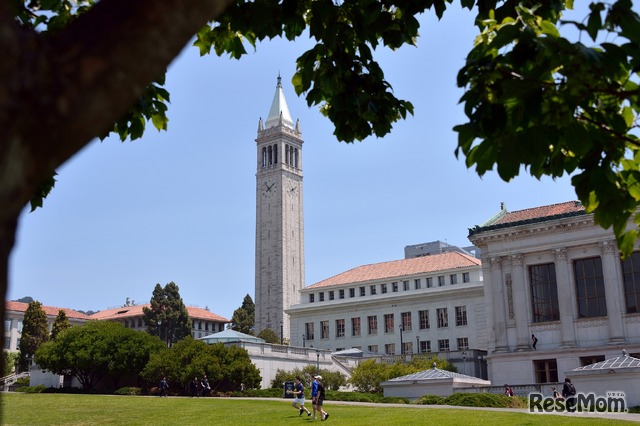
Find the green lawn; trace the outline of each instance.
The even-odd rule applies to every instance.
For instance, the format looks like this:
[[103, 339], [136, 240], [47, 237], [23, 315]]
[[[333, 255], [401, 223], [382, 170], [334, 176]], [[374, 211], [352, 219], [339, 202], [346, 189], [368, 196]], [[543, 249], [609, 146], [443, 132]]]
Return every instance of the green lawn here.
[[[290, 406], [290, 401], [256, 400], [214, 398], [154, 397], [88, 395], [6, 393], [1, 395], [3, 425], [220, 425], [260, 425], [325, 424], [306, 416], [299, 417], [298, 412]], [[339, 405], [327, 400], [325, 409], [331, 414], [326, 424], [403, 426], [408, 425], [465, 425], [581, 425], [585, 424], [602, 425], [628, 423], [620, 421], [580, 417], [573, 418], [564, 416], [495, 411], [469, 410], [446, 408], [427, 408], [376, 406]]]

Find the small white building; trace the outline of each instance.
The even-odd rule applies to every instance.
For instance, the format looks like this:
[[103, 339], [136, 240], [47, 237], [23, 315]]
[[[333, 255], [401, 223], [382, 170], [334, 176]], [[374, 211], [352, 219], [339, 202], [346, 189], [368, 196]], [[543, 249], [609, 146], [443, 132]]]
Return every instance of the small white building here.
[[391, 379], [381, 383], [385, 397], [404, 397], [410, 399], [417, 399], [425, 395], [434, 395], [446, 397], [454, 393], [463, 389], [468, 390], [469, 388], [490, 386], [492, 382], [467, 375], [439, 369], [434, 366], [432, 369], [403, 376]]

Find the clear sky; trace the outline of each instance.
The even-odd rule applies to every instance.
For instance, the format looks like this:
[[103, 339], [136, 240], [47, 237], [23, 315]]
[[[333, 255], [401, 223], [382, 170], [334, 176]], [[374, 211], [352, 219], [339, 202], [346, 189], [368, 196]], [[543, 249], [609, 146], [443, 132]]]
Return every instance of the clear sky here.
[[308, 40], [266, 42], [240, 61], [212, 56], [200, 57], [197, 48], [188, 46], [169, 68], [166, 87], [171, 93], [168, 132], [157, 132], [150, 124], [143, 140], [121, 143], [117, 138], [95, 141], [60, 168], [55, 189], [38, 211], [21, 215], [16, 245], [11, 257], [9, 299], [30, 296], [46, 305], [96, 311], [123, 305], [127, 297], [140, 304], [149, 302], [155, 284], [177, 283], [185, 304], [202, 307], [230, 319], [247, 294], [254, 298], [254, 278], [256, 138], [259, 119], [267, 117], [280, 72], [292, 120], [300, 119], [304, 142], [303, 151], [306, 286], [361, 265], [404, 258], [404, 246], [438, 240], [461, 246], [469, 245], [468, 228], [481, 224], [499, 210], [502, 201], [511, 211], [577, 199], [568, 179], [538, 181], [525, 174], [506, 184], [494, 172], [480, 178], [454, 155], [456, 135], [451, 128], [465, 121], [455, 80], [476, 35], [472, 12], [449, 9], [439, 23], [430, 13], [421, 17], [421, 34], [417, 48], [406, 47], [394, 52], [378, 48], [375, 53], [398, 97], [413, 102], [416, 115], [396, 124], [390, 136], [351, 144], [339, 143], [332, 134], [332, 124], [302, 98], [297, 97], [290, 82], [295, 70], [295, 61], [310, 45]]

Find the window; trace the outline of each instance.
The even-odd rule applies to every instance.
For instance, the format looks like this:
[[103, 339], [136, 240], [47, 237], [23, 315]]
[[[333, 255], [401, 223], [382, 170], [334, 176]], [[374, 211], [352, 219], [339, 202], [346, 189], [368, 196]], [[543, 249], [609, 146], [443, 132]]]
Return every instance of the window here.
[[439, 308], [436, 310], [437, 314], [438, 324], [438, 328], [441, 328], [448, 327], [448, 315], [447, 308]]
[[329, 322], [327, 321], [322, 321], [320, 322], [321, 326], [321, 339], [328, 339], [329, 337]]
[[446, 352], [450, 351], [449, 340], [450, 339], [439, 339], [438, 342], [438, 348], [439, 352]]
[[323, 302], [325, 298], [324, 296], [324, 292], [320, 292], [319, 295], [319, 301], [322, 302]]
[[384, 317], [384, 321], [385, 333], [393, 333], [394, 331], [394, 314], [385, 314]]
[[386, 294], [387, 292], [387, 284], [381, 284], [381, 294]]
[[559, 314], [555, 266], [552, 262], [547, 264], [529, 266], [531, 297], [533, 316], [533, 322], [555, 321], [559, 320]]
[[534, 361], [534, 366], [536, 378], [537, 383], [557, 383], [558, 381], [557, 363], [555, 359], [549, 359], [545, 360], [538, 360]]
[[371, 285], [370, 288], [370, 295], [376, 295], [376, 287], [375, 285]]
[[605, 356], [603, 355], [594, 355], [596, 356], [592, 356], [580, 357], [580, 366], [582, 367], [600, 362], [605, 361]]
[[429, 317], [429, 310], [420, 310], [422, 311], [418, 311], [419, 317], [419, 326], [420, 330], [428, 329], [430, 328]]
[[[138, 318], [138, 327], [142, 327], [143, 326], [143, 322], [142, 318]], [[208, 323], [206, 323], [206, 327], [205, 330], [208, 330]]]
[[431, 343], [428, 339], [427, 341], [420, 341], [420, 352], [423, 353], [427, 353], [431, 352]]
[[355, 317], [351, 319], [352, 331], [352, 336], [360, 336], [361, 334], [361, 321], [360, 317]]
[[[20, 333], [22, 333], [23, 329], [23, 321], [24, 320], [21, 319], [17, 320], [17, 331]], [[50, 329], [52, 328], [52, 324], [49, 325]]]
[[469, 283], [470, 281], [470, 273], [468, 272], [463, 272], [462, 275], [463, 283]]
[[392, 285], [392, 292], [398, 292], [398, 282], [393, 282]]
[[124, 327], [127, 328], [129, 327], [129, 323], [128, 320], [125, 320], [124, 323]]
[[334, 298], [334, 291], [329, 291], [329, 300], [334, 300], [335, 296]]
[[336, 338], [346, 337], [345, 336], [345, 320], [343, 319], [339, 319], [337, 320], [336, 321]]
[[600, 257], [574, 260], [574, 269], [578, 307], [578, 317], [581, 318], [607, 316], [606, 302], [603, 273], [602, 268], [602, 262]]
[[314, 303], [315, 299], [315, 295], [313, 294], [309, 294], [309, 303]]
[[443, 276], [438, 276], [438, 286], [444, 286], [445, 284], [445, 277]]
[[409, 281], [403, 281], [403, 291], [409, 291], [410, 289]]
[[421, 280], [419, 279], [415, 279], [414, 282], [414, 286], [415, 290], [421, 289]]
[[10, 344], [11, 340], [10, 337], [5, 337], [4, 340], [4, 349], [9, 350], [10, 348]]
[[625, 260], [621, 261], [621, 266], [624, 288], [624, 294], [626, 305], [626, 313], [640, 313], [640, 252], [635, 252], [630, 256], [628, 256]]
[[376, 335], [377, 333], [377, 316], [373, 315], [375, 316], [368, 316], [368, 334], [372, 335]]
[[432, 288], [433, 286], [433, 279], [432, 277], [428, 277], [427, 279], [426, 277], [426, 287], [428, 288]]
[[369, 345], [368, 347], [368, 351], [374, 353], [378, 353], [378, 345]]
[[402, 347], [402, 354], [412, 354], [413, 352], [413, 342], [409, 341], [410, 342], [403, 342]]
[[314, 324], [313, 322], [309, 322], [305, 324], [306, 335], [306, 339], [309, 340], [314, 340]]
[[393, 343], [389, 343], [391, 344], [385, 344], [385, 354], [390, 355], [395, 355], [395, 344]]
[[12, 320], [10, 319], [5, 319], [4, 324], [4, 331], [7, 332], [11, 330]]
[[412, 323], [411, 312], [405, 312], [401, 313], [401, 316], [403, 331], [411, 331], [412, 329]]
[[450, 284], [453, 285], [457, 284], [457, 274], [451, 274], [450, 277]]
[[457, 338], [457, 350], [460, 351], [464, 351], [469, 349], [469, 345], [467, 336], [462, 338]]
[[349, 291], [349, 297], [351, 298], [355, 297], [355, 288], [350, 288]]
[[456, 308], [455, 306], [456, 318], [456, 326], [463, 326], [467, 325], [467, 315], [466, 306], [457, 306]]
[[365, 287], [363, 286], [359, 288], [360, 290], [360, 295], [361, 297], [365, 296]]
[[344, 299], [345, 297], [345, 291], [346, 290], [342, 289], [340, 290], [339, 291], [339, 299]]

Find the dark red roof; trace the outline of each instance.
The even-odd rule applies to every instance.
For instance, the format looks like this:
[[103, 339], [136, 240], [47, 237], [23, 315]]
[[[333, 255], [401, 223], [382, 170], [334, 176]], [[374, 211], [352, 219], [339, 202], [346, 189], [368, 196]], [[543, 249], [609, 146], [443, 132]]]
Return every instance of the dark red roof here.
[[[68, 318], [81, 319], [87, 320], [91, 318], [84, 314], [71, 309], [54, 307], [42, 305], [41, 307], [44, 311], [46, 315], [56, 317], [61, 309], [64, 311]], [[21, 302], [13, 301], [6, 301], [5, 304], [5, 310], [7, 311], [26, 312], [29, 304]]]

